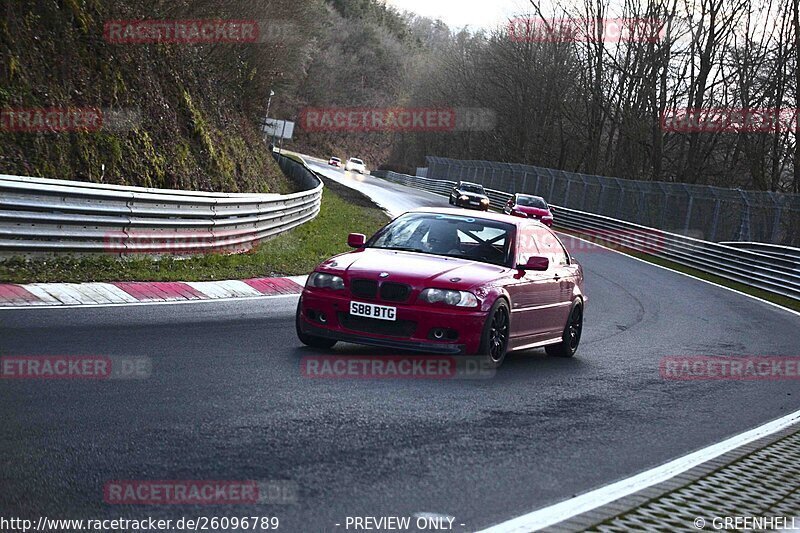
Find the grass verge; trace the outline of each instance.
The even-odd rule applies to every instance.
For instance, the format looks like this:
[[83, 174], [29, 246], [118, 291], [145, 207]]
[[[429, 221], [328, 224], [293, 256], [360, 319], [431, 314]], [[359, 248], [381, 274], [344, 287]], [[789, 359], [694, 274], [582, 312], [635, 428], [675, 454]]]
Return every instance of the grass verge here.
[[609, 247], [620, 252], [669, 269], [677, 271], [739, 291], [796, 311], [800, 311], [800, 301], [779, 295], [711, 274], [661, 258], [626, 248], [622, 248], [617, 244], [599, 239], [596, 235], [589, 235], [573, 230], [558, 228], [559, 232], [586, 239], [594, 243]]
[[167, 256], [157, 259], [147, 256], [135, 256], [123, 258], [107, 255], [37, 259], [13, 258], [0, 262], [0, 282], [20, 283], [114, 281], [204, 281], [307, 274], [319, 263], [331, 256], [347, 250], [346, 240], [349, 232], [357, 232], [371, 235], [388, 221], [387, 215], [358, 193], [326, 182], [320, 213], [315, 219], [275, 238], [262, 243], [247, 253], [234, 255], [206, 254], [183, 259]]

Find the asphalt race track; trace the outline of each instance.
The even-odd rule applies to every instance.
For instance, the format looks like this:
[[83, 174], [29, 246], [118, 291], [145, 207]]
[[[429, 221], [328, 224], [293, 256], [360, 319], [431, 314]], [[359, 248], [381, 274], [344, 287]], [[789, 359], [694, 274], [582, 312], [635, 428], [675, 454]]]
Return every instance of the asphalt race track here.
[[[97, 355], [147, 357], [153, 365], [149, 379], [96, 381], [0, 380], [0, 516], [68, 518], [219, 516], [279, 516], [283, 531], [343, 531], [346, 516], [395, 516], [426, 512], [455, 516], [456, 531], [477, 530], [633, 474], [799, 409], [800, 395], [795, 382], [666, 381], [659, 374], [659, 359], [671, 355], [800, 355], [799, 316], [745, 296], [596, 247], [569, 242], [585, 269], [589, 299], [581, 348], [574, 359], [557, 361], [538, 349], [510, 356], [494, 378], [485, 380], [309, 379], [300, 374], [301, 357], [320, 353], [301, 346], [294, 333], [295, 297], [129, 307], [0, 311], [0, 355]], [[152, 506], [107, 505], [103, 500], [103, 486], [108, 480], [288, 480], [298, 486], [298, 502], [286, 505]], [[325, 168], [325, 174], [372, 194], [393, 213], [418, 205], [446, 205], [446, 199], [374, 179]], [[393, 352], [340, 344], [333, 350], [340, 354], [388, 354]]]

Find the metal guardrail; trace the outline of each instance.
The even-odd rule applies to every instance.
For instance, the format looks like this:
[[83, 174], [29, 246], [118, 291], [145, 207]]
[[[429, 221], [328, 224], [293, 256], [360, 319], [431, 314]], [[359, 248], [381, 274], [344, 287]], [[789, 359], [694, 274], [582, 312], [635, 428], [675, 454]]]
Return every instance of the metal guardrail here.
[[0, 256], [36, 253], [85, 253], [102, 252], [114, 254], [149, 253], [187, 254], [215, 251], [244, 251], [261, 241], [289, 230], [315, 217], [320, 209], [323, 183], [304, 163], [274, 154], [283, 171], [308, 190], [286, 195], [270, 194], [216, 193], [119, 186], [40, 178], [0, 175]]
[[721, 244], [747, 250], [753, 251], [765, 255], [793, 261], [798, 269], [800, 269], [800, 249], [792, 247], [765, 243], [733, 241], [731, 242], [722, 242]]
[[[554, 205], [554, 224], [559, 228], [583, 233], [591, 239], [664, 259], [730, 280], [794, 299], [800, 299], [800, 272], [796, 258], [778, 257], [765, 253], [697, 239], [604, 216]], [[380, 171], [372, 174], [393, 182], [448, 196], [456, 182], [404, 175], [389, 171]], [[509, 193], [486, 188], [492, 207], [500, 211], [511, 197]]]
[[800, 247], [800, 195], [767, 191], [749, 191], [706, 185], [636, 180], [586, 174], [523, 164], [476, 160], [461, 160], [432, 156], [426, 156], [427, 169], [424, 177], [448, 180], [461, 180], [481, 183], [484, 187], [507, 192], [522, 192], [541, 196], [556, 204], [678, 234], [694, 235], [709, 241], [754, 241]]

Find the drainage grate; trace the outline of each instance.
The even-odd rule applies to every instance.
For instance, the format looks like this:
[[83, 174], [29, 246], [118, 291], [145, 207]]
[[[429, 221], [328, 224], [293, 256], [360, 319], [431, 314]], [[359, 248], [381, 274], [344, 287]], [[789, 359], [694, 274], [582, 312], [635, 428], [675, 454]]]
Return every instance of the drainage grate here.
[[[606, 533], [626, 533], [630, 531], [657, 530], [683, 531], [703, 529], [712, 531], [714, 517], [786, 517], [790, 522], [794, 516], [796, 527], [800, 525], [800, 431], [779, 440], [676, 490], [649, 501], [629, 511], [591, 527], [587, 531]], [[703, 518], [704, 527], [695, 526], [697, 518]]]

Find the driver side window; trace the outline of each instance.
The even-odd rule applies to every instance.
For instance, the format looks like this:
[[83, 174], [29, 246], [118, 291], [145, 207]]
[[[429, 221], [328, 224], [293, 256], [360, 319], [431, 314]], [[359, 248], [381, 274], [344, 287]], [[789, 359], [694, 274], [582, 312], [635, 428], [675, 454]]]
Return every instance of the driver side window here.
[[552, 266], [564, 266], [570, 263], [565, 250], [557, 238], [548, 229], [542, 228], [539, 231], [538, 243], [542, 254], [548, 257]]
[[530, 225], [523, 228], [520, 233], [520, 239], [518, 256], [517, 260], [517, 264], [526, 264], [529, 258], [533, 256], [541, 255], [537, 241], [537, 227]]

